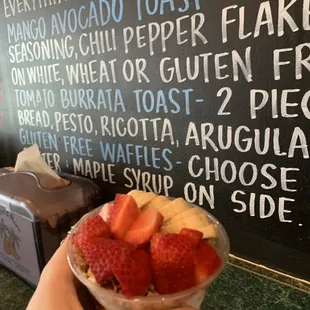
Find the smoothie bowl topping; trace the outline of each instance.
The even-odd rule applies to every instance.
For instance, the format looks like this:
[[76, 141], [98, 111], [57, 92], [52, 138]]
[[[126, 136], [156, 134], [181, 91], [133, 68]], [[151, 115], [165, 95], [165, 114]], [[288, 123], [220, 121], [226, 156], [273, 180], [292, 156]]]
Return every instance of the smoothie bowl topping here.
[[78, 273], [83, 275], [84, 279], [98, 287], [124, 296], [124, 298], [131, 299], [139, 297], [150, 298], [157, 296], [179, 293], [201, 285], [209, 279], [216, 277], [222, 271], [228, 252], [223, 256], [217, 252], [218, 234], [218, 222], [212, 220], [204, 210], [189, 204], [181, 198], [173, 199], [135, 190], [127, 194], [117, 194], [114, 201], [105, 205], [80, 221], [70, 236], [70, 248], [69, 262], [72, 269], [78, 269]]

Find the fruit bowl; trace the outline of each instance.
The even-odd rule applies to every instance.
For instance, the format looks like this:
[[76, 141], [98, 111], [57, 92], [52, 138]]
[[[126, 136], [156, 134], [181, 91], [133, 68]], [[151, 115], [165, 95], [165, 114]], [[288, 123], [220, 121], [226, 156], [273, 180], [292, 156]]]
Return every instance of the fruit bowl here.
[[221, 273], [227, 263], [230, 249], [229, 240], [225, 230], [218, 220], [205, 210], [193, 204], [188, 204], [192, 208], [198, 208], [205, 214], [209, 221], [211, 223], [217, 227], [217, 236], [213, 245], [218, 255], [221, 259], [222, 263], [215, 273], [210, 276], [202, 283], [194, 287], [175, 294], [157, 295], [129, 298], [124, 295], [102, 287], [88, 279], [78, 266], [78, 256], [72, 242], [73, 234], [76, 233], [84, 222], [91, 217], [101, 212], [102, 206], [85, 215], [74, 227], [69, 235], [68, 254], [68, 261], [72, 271], [81, 283], [86, 286], [95, 299], [107, 310], [141, 310], [145, 309], [152, 310], [157, 310], [172, 309], [184, 306], [190, 306], [199, 309], [209, 286]]

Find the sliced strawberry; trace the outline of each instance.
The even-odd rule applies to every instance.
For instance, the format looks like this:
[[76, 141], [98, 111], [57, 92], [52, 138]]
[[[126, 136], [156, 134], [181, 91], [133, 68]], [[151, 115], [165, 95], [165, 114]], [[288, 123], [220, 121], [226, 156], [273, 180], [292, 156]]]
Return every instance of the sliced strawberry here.
[[159, 231], [162, 225], [163, 221], [163, 217], [161, 213], [155, 209], [150, 209], [141, 212], [139, 216], [130, 229], [126, 234], [123, 240], [127, 242], [136, 246], [142, 246], [151, 240], [152, 236]]
[[151, 284], [152, 280], [152, 273], [150, 259], [149, 255], [143, 250], [137, 250], [133, 252], [132, 251], [131, 255], [118, 260], [118, 262], [114, 265], [112, 269], [115, 276], [121, 286], [122, 291], [127, 297], [142, 296], [146, 293]]
[[96, 238], [109, 238], [111, 234], [110, 230], [106, 223], [104, 221], [99, 215], [95, 215], [85, 221], [77, 232], [73, 236], [73, 240], [72, 238], [73, 245], [77, 247], [77, 248], [81, 248], [83, 244], [84, 243]]
[[120, 260], [125, 260], [131, 253], [134, 249], [132, 246], [124, 242], [118, 240], [106, 239], [94, 239], [90, 242], [83, 243], [82, 251], [87, 262], [98, 283], [102, 284], [113, 276], [112, 269], [115, 264]]
[[191, 239], [195, 246], [197, 246], [202, 239], [203, 237], [203, 233], [197, 230], [185, 228], [183, 228], [180, 233], [180, 235], [188, 236]]
[[161, 294], [167, 294], [179, 292], [192, 287], [196, 284], [195, 277], [195, 247], [189, 237], [177, 234], [172, 234], [156, 233], [151, 240], [151, 259], [153, 271], [154, 282], [157, 292]]
[[208, 277], [215, 273], [221, 265], [221, 263], [222, 263], [220, 258], [216, 252], [207, 242], [203, 241], [201, 241], [198, 245], [196, 249], [196, 282], [197, 284], [201, 283], [207, 279], [207, 277]]
[[99, 213], [99, 214], [108, 225], [108, 227], [110, 223], [110, 219], [112, 211], [114, 207], [114, 204], [112, 203], [108, 203], [104, 204], [104, 205]]
[[116, 197], [114, 206], [112, 210], [110, 222], [110, 227], [112, 232], [115, 237], [119, 239], [123, 239], [123, 238], [127, 232], [131, 227], [138, 217], [140, 213], [140, 211], [133, 197], [129, 195], [123, 194], [117, 194]]

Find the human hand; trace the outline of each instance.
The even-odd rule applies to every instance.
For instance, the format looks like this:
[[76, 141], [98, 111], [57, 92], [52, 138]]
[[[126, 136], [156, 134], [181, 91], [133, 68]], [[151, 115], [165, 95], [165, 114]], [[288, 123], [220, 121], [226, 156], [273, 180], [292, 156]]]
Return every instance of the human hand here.
[[[67, 247], [68, 241], [67, 238], [55, 253], [42, 272], [38, 286], [26, 310], [84, 310], [79, 300], [77, 291], [79, 284], [72, 272], [67, 261]], [[171, 309], [172, 310], [197, 310], [190, 307], [181, 307], [183, 308]]]
[[67, 238], [55, 253], [42, 272], [38, 286], [26, 310], [84, 310], [79, 300], [77, 292], [77, 283], [67, 261], [67, 245], [68, 241]]

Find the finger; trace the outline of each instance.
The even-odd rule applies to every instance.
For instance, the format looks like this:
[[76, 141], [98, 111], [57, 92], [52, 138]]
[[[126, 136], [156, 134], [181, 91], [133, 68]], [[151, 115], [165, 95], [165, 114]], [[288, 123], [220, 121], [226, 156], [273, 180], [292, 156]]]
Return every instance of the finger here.
[[197, 309], [190, 307], [183, 307], [174, 309], [172, 310], [197, 310]]
[[47, 265], [53, 265], [57, 266], [57, 264], [64, 265], [62, 264], [66, 263], [67, 251], [68, 243], [68, 239], [66, 238], [62, 244], [61, 244], [52, 257], [49, 261]]
[[72, 281], [74, 278], [67, 259], [68, 238], [67, 237], [64, 241], [56, 251], [52, 257], [46, 265], [42, 273], [41, 278], [59, 277], [61, 274], [61, 278], [64, 279]]

